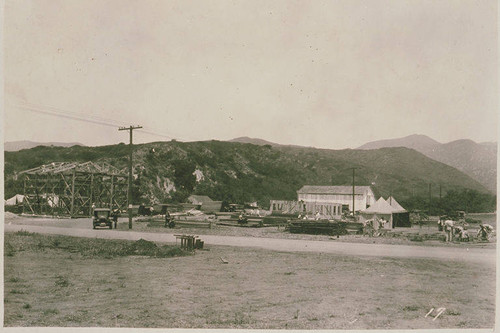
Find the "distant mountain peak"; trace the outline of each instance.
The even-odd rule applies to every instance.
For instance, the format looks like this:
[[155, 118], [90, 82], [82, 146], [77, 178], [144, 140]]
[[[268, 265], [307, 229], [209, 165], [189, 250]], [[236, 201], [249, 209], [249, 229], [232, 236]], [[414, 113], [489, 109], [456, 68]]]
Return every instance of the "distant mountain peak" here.
[[244, 137], [240, 137], [229, 140], [229, 142], [246, 143], [248, 143], [258, 145], [265, 145], [278, 146], [281, 144], [274, 143], [263, 139], [247, 137], [248, 136], [242, 136]]
[[401, 138], [375, 141], [367, 143], [357, 149], [370, 150], [385, 148], [402, 147], [413, 149], [435, 160], [454, 167], [470, 176], [494, 193], [496, 193], [496, 159], [497, 143], [483, 143], [479, 144], [469, 139], [460, 139], [443, 144], [425, 135], [414, 134]]
[[380, 140], [367, 143], [357, 148], [358, 149], [375, 149], [391, 147], [405, 147], [414, 149], [419, 150], [419, 149], [428, 148], [436, 145], [440, 145], [439, 142], [425, 135], [419, 134], [415, 134], [400, 138]]
[[30, 149], [39, 146], [52, 146], [63, 147], [80, 146], [84, 146], [83, 144], [75, 142], [70, 143], [58, 142], [36, 142], [25, 140], [20, 140], [22, 141], [18, 141], [6, 142], [4, 144], [4, 151], [10, 152], [15, 151], [17, 151], [25, 149]]

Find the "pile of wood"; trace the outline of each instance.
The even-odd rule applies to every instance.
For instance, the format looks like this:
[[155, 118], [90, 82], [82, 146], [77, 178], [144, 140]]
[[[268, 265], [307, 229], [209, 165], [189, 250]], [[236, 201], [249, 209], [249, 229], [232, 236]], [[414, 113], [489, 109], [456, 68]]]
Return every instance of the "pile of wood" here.
[[247, 215], [243, 215], [246, 221], [245, 223], [239, 223], [239, 214], [227, 212], [228, 213], [217, 213], [218, 220], [216, 221], [217, 225], [229, 226], [248, 227], [263, 227], [263, 219], [262, 217]]
[[289, 219], [291, 218], [290, 216], [282, 215], [281, 216], [277, 215], [272, 215], [268, 216], [265, 216], [263, 219], [263, 224], [266, 225], [270, 225], [274, 226], [278, 225], [282, 225], [286, 224]]
[[327, 220], [291, 220], [288, 225], [288, 230], [292, 233], [314, 234], [331, 235], [342, 235], [347, 234], [346, 224], [342, 222], [331, 221]]

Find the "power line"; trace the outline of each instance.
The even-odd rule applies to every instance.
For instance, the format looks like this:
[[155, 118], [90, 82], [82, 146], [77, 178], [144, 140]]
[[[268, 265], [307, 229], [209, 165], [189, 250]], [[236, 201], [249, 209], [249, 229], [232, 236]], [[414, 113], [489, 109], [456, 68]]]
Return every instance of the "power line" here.
[[[37, 113], [49, 115], [61, 118], [69, 119], [112, 127], [123, 127], [126, 123], [111, 119], [88, 114], [84, 116], [78, 113], [65, 110], [49, 106], [45, 106], [41, 107], [31, 103], [25, 103], [26, 105], [17, 104], [12, 106], [30, 111]], [[164, 134], [157, 130], [149, 127], [144, 127], [144, 130], [140, 133], [148, 134], [154, 136], [165, 138], [170, 140], [177, 139], [175, 137]], [[191, 141], [184, 138], [177, 138], [183, 141]]]
[[15, 105], [17, 106], [17, 107], [37, 113], [45, 114], [61, 118], [64, 118], [74, 120], [97, 124], [111, 127], [115, 127], [119, 126], [118, 124], [114, 124], [102, 121], [89, 119], [86, 119], [80, 116], [77, 116], [53, 112], [30, 106]]
[[114, 124], [121, 124], [121, 126], [126, 126], [127, 123], [118, 121], [115, 119], [101, 117], [97, 115], [89, 114], [82, 115], [82, 114], [77, 112], [66, 110], [52, 106], [44, 105], [43, 106], [32, 103], [26, 102], [23, 103], [26, 104], [26, 105], [32, 107], [40, 109], [47, 109], [51, 112], [56, 114], [71, 115], [72, 115], [79, 118], [87, 119], [89, 118], [93, 120], [111, 123]]

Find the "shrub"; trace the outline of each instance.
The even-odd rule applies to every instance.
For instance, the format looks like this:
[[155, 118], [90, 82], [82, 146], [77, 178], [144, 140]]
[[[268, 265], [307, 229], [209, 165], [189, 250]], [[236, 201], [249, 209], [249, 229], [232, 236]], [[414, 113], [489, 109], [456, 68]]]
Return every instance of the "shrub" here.
[[36, 252], [44, 251], [48, 248], [51, 249], [68, 250], [72, 253], [80, 254], [84, 258], [109, 258], [133, 255], [138, 255], [164, 258], [178, 256], [190, 255], [191, 253], [183, 250], [179, 247], [166, 245], [158, 246], [153, 242], [142, 239], [136, 241], [97, 239], [92, 239], [64, 236], [52, 236], [36, 234], [36, 233], [23, 234], [20, 238], [17, 233], [7, 233], [5, 236], [5, 256], [13, 256], [18, 251], [26, 250]]
[[21, 230], [14, 233], [17, 235], [22, 236], [32, 236], [36, 234], [37, 233], [30, 232], [25, 230]]
[[10, 242], [6, 241], [5, 240], [4, 248], [4, 252], [6, 256], [10, 257], [14, 256], [15, 252], [16, 252], [13, 246]]
[[61, 287], [68, 287], [70, 284], [67, 277], [62, 276], [58, 275], [60, 276], [56, 276], [56, 278], [55, 285]]

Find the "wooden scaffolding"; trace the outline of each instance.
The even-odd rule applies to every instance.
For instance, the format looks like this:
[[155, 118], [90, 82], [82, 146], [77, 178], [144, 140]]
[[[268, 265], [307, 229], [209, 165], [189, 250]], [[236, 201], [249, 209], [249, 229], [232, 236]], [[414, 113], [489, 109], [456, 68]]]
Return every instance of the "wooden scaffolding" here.
[[24, 192], [23, 213], [28, 214], [79, 217], [92, 216], [92, 207], [116, 209], [125, 211], [128, 205], [127, 196], [128, 177], [126, 173], [104, 162], [100, 163], [88, 162], [83, 163], [69, 162], [59, 162], [45, 165], [19, 173], [17, 177], [23, 177]]

